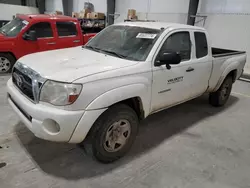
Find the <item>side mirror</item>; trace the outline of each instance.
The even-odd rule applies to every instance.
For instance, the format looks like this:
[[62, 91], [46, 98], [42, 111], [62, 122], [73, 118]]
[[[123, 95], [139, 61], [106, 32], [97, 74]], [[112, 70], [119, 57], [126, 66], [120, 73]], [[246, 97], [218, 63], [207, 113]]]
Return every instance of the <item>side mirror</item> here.
[[157, 59], [154, 64], [156, 66], [166, 65], [167, 70], [168, 69], [171, 69], [171, 66], [169, 65], [174, 64], [179, 64], [181, 61], [181, 57], [178, 53], [174, 52], [163, 52]]
[[30, 32], [24, 34], [23, 37], [24, 40], [35, 41], [37, 40], [36, 31], [33, 30], [29, 31]]

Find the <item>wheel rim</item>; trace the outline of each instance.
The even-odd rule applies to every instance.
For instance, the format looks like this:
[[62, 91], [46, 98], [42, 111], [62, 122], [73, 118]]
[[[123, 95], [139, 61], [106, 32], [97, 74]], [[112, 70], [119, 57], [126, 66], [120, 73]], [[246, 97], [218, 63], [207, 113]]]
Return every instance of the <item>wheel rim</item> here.
[[8, 71], [11, 67], [11, 64], [9, 60], [5, 57], [0, 57], [0, 73], [4, 73]]
[[224, 100], [228, 97], [230, 89], [230, 84], [226, 83], [225, 83], [221, 91], [221, 99]]
[[122, 119], [112, 124], [108, 129], [106, 133], [106, 135], [104, 145], [104, 149], [109, 152], [116, 152], [123, 148], [124, 146], [127, 142], [130, 136], [131, 130], [131, 126], [129, 122], [129, 121]]

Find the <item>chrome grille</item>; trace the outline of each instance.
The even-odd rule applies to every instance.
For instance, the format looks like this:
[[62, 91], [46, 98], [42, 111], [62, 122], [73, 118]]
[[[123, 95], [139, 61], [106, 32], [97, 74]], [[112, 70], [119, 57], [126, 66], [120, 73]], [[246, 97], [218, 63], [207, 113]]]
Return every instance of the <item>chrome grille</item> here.
[[32, 79], [17, 69], [15, 67], [13, 70], [13, 74], [12, 79], [13, 83], [17, 86], [18, 89], [30, 99], [34, 101], [34, 96], [32, 88]]
[[37, 103], [39, 102], [39, 96], [41, 87], [45, 81], [46, 80], [39, 75], [39, 74], [28, 67], [19, 62], [17, 62], [14, 67], [13, 69], [12, 76], [12, 80], [14, 84], [19, 90], [21, 92], [28, 98], [34, 102]]

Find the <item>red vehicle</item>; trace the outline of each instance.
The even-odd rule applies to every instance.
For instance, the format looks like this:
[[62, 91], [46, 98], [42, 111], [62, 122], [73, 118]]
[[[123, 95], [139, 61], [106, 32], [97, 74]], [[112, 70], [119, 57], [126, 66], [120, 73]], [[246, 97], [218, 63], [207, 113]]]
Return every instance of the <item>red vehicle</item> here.
[[5, 25], [0, 29], [0, 73], [6, 73], [11, 72], [13, 66], [17, 59], [28, 54], [44, 51], [65, 48], [74, 47], [78, 46], [83, 45], [91, 38], [96, 35], [95, 33], [83, 34], [79, 23], [77, 19], [66, 16], [58, 15], [18, 15], [17, 17]]

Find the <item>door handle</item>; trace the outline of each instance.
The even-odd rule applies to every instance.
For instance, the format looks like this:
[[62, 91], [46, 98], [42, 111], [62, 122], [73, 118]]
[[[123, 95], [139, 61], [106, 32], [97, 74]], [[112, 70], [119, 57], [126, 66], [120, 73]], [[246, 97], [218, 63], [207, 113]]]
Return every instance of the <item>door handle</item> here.
[[194, 71], [194, 68], [190, 67], [185, 71], [188, 72]]
[[57, 43], [53, 42], [49, 42], [46, 44], [51, 45], [55, 45]]
[[76, 43], [80, 42], [80, 40], [75, 40], [72, 42]]

